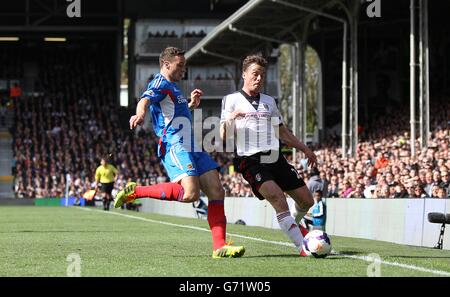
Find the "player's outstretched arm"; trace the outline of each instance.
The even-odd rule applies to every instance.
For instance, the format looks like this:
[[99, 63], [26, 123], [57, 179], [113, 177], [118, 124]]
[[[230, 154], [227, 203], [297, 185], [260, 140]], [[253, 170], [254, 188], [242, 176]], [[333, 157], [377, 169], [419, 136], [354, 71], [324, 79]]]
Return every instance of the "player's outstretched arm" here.
[[315, 154], [304, 144], [294, 135], [292, 134], [290, 130], [285, 127], [284, 125], [280, 125], [279, 128], [279, 137], [284, 143], [290, 147], [292, 147], [301, 150], [306, 156], [308, 160], [308, 164], [309, 166], [313, 166], [317, 163], [317, 158]]
[[150, 100], [143, 98], [141, 98], [141, 99], [138, 103], [136, 110], [136, 115], [133, 115], [130, 119], [129, 124], [130, 122], [130, 129], [134, 129], [137, 125], [139, 125], [143, 123], [148, 106]]

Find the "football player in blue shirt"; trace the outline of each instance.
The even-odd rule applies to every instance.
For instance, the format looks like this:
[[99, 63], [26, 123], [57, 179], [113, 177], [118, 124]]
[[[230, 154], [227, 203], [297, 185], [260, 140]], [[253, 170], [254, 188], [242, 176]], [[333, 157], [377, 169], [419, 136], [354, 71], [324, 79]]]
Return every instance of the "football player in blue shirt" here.
[[184, 51], [174, 47], [168, 47], [160, 54], [160, 71], [149, 84], [137, 106], [136, 113], [130, 119], [130, 129], [134, 129], [138, 125], [142, 124], [147, 111], [149, 111], [152, 117], [154, 132], [159, 137], [158, 154], [170, 178], [170, 182], [147, 186], [138, 186], [133, 182], [127, 184], [125, 188], [116, 195], [114, 206], [117, 208], [138, 198], [149, 198], [190, 203], [198, 200], [202, 189], [209, 199], [208, 208], [208, 222], [212, 233], [213, 245], [212, 258], [228, 257], [232, 258], [242, 256], [246, 249], [242, 246], [233, 246], [226, 243], [226, 219], [224, 211], [224, 190], [219, 179], [218, 164], [206, 153], [195, 147], [192, 126], [192, 120], [190, 110], [197, 108], [203, 93], [200, 89], [196, 89], [191, 92], [191, 100], [189, 104], [176, 83], [183, 78], [186, 70], [186, 60], [184, 56]]

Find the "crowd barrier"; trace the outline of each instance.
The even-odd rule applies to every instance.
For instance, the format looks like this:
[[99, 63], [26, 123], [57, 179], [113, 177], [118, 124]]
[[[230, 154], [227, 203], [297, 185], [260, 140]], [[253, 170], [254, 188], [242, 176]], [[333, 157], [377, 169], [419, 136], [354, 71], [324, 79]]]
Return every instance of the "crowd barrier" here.
[[[440, 225], [429, 223], [427, 217], [428, 212], [437, 212], [450, 213], [450, 199], [415, 198], [409, 199], [358, 199], [326, 198], [325, 202], [327, 211], [326, 232], [332, 235], [384, 241], [408, 245], [428, 247], [434, 247], [438, 240]], [[240, 219], [250, 226], [259, 226], [268, 228], [279, 229], [279, 227], [274, 210], [267, 201], [261, 201], [255, 198], [241, 198], [227, 197], [225, 201], [225, 210], [228, 223], [234, 223]], [[198, 217], [192, 203], [187, 204], [149, 199], [141, 199], [143, 205], [140, 211], [169, 215], [193, 218]], [[450, 232], [446, 232], [444, 239], [443, 249], [450, 249]], [[294, 201], [289, 198], [288, 202], [291, 208]], [[208, 199], [202, 198], [206, 203]]]
[[86, 202], [84, 198], [68, 197], [67, 199], [64, 197], [45, 197], [43, 198], [38, 198], [34, 199], [35, 206], [75, 206], [73, 205], [80, 206], [85, 206]]

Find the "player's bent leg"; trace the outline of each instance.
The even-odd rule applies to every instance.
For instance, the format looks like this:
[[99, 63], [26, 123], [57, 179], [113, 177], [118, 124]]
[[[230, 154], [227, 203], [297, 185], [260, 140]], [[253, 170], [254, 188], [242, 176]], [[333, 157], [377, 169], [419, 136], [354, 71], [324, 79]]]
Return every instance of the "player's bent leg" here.
[[[300, 223], [303, 218], [306, 214], [310, 207], [314, 205], [313, 197], [307, 186], [303, 186], [290, 191], [285, 191], [295, 200], [293, 214], [295, 219], [297, 223]], [[308, 229], [301, 225], [300, 224], [300, 229], [304, 237], [308, 233]]]
[[301, 232], [300, 228], [295, 221], [295, 220], [291, 215], [288, 204], [285, 197], [284, 193], [278, 185], [272, 180], [267, 180], [269, 181], [264, 182], [258, 190], [259, 193], [274, 207], [280, 227], [283, 231], [289, 238], [294, 244], [297, 248], [301, 256], [306, 256], [306, 254], [303, 250], [303, 235]]
[[129, 203], [133, 201], [138, 198], [149, 198], [154, 199], [171, 201], [190, 202], [195, 200], [190, 201], [187, 199], [198, 199], [198, 195], [190, 194], [190, 191], [186, 194], [183, 186], [177, 183], [169, 182], [163, 183], [147, 186], [136, 186], [136, 183], [130, 182], [123, 190], [118, 192], [114, 204], [115, 208], [119, 208], [124, 204]]
[[314, 205], [314, 200], [312, 195], [306, 185], [301, 187], [300, 187], [290, 191], [286, 191], [286, 193], [290, 195], [294, 200], [295, 201], [297, 206], [297, 210], [307, 210]]
[[272, 180], [268, 180], [262, 184], [258, 190], [258, 191], [272, 206], [276, 212], [277, 213], [282, 213], [288, 211], [289, 211], [289, 207], [285, 198], [284, 193], [278, 185]]
[[198, 200], [200, 196], [200, 186], [199, 177], [197, 176], [187, 176], [183, 178], [182, 178], [180, 183], [183, 189], [184, 189], [184, 193], [180, 201], [181, 202], [190, 203], [194, 202]]

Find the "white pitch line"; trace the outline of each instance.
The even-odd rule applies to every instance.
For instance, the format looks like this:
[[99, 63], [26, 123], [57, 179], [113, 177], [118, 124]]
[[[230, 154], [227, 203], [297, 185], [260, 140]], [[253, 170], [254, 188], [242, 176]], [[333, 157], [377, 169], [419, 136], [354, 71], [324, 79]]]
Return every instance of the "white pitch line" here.
[[[87, 211], [92, 211], [125, 217], [138, 220], [159, 224], [189, 229], [206, 232], [210, 232], [210, 230], [208, 229], [194, 226], [178, 224], [155, 220], [120, 213], [116, 212], [108, 212], [97, 210], [92, 210], [87, 208], [81, 207], [76, 208]], [[392, 262], [381, 260], [380, 259], [379, 263], [390, 266], [392, 266], [434, 274], [442, 276], [450, 276], [450, 272], [443, 271], [430, 269], [419, 266], [410, 265], [396, 262]], [[273, 241], [231, 233], [226, 233], [232, 236], [245, 239], [278, 245], [284, 246], [295, 247], [295, 245], [287, 242]], [[372, 262], [376, 261], [372, 257], [366, 256], [361, 256], [349, 255], [337, 253], [333, 253], [333, 255], [342, 256], [342, 257], [360, 260], [368, 262]]]

